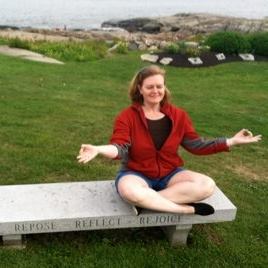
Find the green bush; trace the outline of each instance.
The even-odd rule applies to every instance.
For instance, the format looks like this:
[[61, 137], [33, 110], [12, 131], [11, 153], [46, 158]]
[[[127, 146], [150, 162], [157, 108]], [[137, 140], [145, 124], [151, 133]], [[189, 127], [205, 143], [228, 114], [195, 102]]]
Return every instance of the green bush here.
[[188, 37], [187, 40], [188, 41], [194, 42], [201, 43], [204, 41], [204, 34], [195, 34], [195, 35]]
[[8, 45], [8, 43], [9, 43], [7, 39], [0, 37], [0, 45]]
[[193, 54], [192, 48], [187, 47], [186, 43], [184, 42], [186, 41], [181, 41], [177, 43], [171, 43], [164, 48], [165, 52], [172, 54], [177, 54], [179, 53], [184, 55], [187, 54]]
[[30, 49], [30, 42], [26, 40], [22, 40], [16, 37], [16, 38], [9, 39], [8, 41], [8, 45], [11, 47], [15, 48], [28, 49], [26, 50]]
[[205, 46], [195, 47], [191, 46], [187, 46], [186, 42], [185, 41], [181, 41], [177, 43], [172, 43], [165, 47], [165, 52], [172, 54], [175, 54], [179, 53], [183, 55], [186, 55], [190, 57], [196, 57], [200, 56], [203, 52], [205, 52], [209, 51], [209, 47]]
[[208, 46], [203, 45], [199, 46], [200, 55], [201, 54], [202, 54], [210, 51], [210, 47]]
[[248, 39], [250, 43], [252, 48], [252, 52], [255, 54], [264, 56], [268, 56], [268, 32], [260, 32], [258, 33], [257, 33], [250, 35]]
[[201, 52], [198, 47], [187, 47], [186, 52], [186, 54], [190, 57], [199, 57], [201, 53]]
[[187, 54], [187, 46], [185, 42], [186, 41], [182, 41], [178, 43], [179, 48], [179, 52], [184, 55]]
[[179, 44], [175, 43], [171, 43], [165, 47], [164, 50], [166, 52], [170, 54], [176, 54], [180, 52], [180, 48]]
[[51, 57], [56, 58], [60, 60], [67, 61], [89, 61], [98, 59], [103, 58], [106, 54], [107, 49], [107, 45], [103, 42], [98, 41], [91, 41], [77, 42], [73, 41], [61, 42], [55, 42], [39, 41], [31, 44], [31, 50], [45, 55]]
[[211, 51], [228, 54], [234, 54], [250, 52], [251, 50], [251, 45], [247, 38], [243, 35], [241, 33], [235, 32], [227, 32], [223, 31], [225, 32], [218, 32], [213, 34], [208, 37], [205, 43], [211, 48]]
[[128, 47], [127, 42], [121, 41], [120, 40], [117, 44], [116, 50], [115, 48], [116, 53], [121, 54], [127, 54], [128, 52]]

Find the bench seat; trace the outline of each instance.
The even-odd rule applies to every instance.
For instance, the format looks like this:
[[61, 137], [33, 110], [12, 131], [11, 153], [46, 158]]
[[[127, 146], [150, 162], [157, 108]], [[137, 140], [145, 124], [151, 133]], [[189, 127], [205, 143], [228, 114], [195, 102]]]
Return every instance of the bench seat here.
[[4, 245], [22, 245], [22, 235], [28, 234], [90, 230], [161, 226], [164, 227], [172, 245], [186, 244], [188, 234], [193, 224], [220, 222], [234, 220], [236, 215], [236, 208], [228, 198], [223, 193], [218, 187], [214, 193], [210, 198], [203, 200], [215, 207], [215, 213], [211, 215], [206, 216], [166, 213], [152, 211], [143, 209], [139, 216], [136, 216], [132, 206], [123, 201], [116, 192], [114, 181], [108, 180], [101, 181], [74, 182], [60, 183], [33, 184], [19, 185], [10, 185], [0, 186], [0, 235], [2, 237]]

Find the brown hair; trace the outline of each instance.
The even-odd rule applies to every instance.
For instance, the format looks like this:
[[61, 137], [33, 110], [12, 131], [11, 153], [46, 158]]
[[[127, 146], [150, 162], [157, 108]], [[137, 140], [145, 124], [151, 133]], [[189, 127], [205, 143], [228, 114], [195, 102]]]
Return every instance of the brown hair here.
[[[140, 93], [140, 88], [142, 85], [144, 80], [149, 77], [154, 75], [158, 75], [158, 74], [162, 75], [164, 79], [164, 84], [165, 82], [165, 70], [155, 65], [151, 65], [141, 69], [141, 70], [136, 73], [131, 82], [129, 88], [129, 96], [132, 102], [132, 103], [136, 103], [143, 104], [143, 97]], [[170, 91], [165, 86], [165, 94], [163, 99], [160, 104], [163, 105], [171, 100], [170, 99]]]

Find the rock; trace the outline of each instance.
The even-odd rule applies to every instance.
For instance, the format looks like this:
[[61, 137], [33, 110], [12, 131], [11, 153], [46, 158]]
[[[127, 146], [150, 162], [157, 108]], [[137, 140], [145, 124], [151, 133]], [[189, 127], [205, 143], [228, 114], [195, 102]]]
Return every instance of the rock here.
[[172, 58], [166, 57], [164, 59], [163, 57], [160, 61], [161, 64], [165, 65], [169, 65], [173, 60]]
[[154, 41], [150, 39], [145, 39], [144, 41], [145, 45], [149, 47], [150, 46], [154, 45]]
[[163, 28], [163, 24], [159, 22], [155, 21], [152, 21], [148, 23], [143, 26], [141, 30], [144, 32], [149, 33], [159, 33], [161, 28], [162, 26]]
[[112, 20], [106, 21], [101, 24], [101, 27], [117, 27], [122, 28], [130, 32], [133, 32], [142, 31], [143, 27], [147, 24], [150, 28], [150, 22], [152, 26], [154, 24], [152, 23], [157, 23], [157, 21], [152, 19], [146, 18], [133, 18], [135, 19], [121, 20]]
[[147, 48], [146, 44], [145, 44], [141, 41], [136, 41], [137, 45], [138, 45], [138, 49], [141, 50], [146, 50]]
[[19, 30], [19, 28], [15, 26], [5, 25], [0, 25], [0, 30]]
[[139, 46], [134, 40], [132, 43], [131, 41], [128, 45], [128, 49], [134, 51], [135, 50], [139, 50]]
[[151, 45], [148, 49], [150, 52], [158, 50], [158, 47], [154, 45], [152, 47]]
[[159, 46], [160, 49], [164, 49], [165, 48], [170, 44], [172, 43], [170, 42], [164, 41], [160, 41]]
[[153, 34], [154, 33], [172, 32], [186, 37], [197, 34], [208, 34], [220, 30], [245, 32], [246, 33], [260, 31], [268, 31], [268, 19], [249, 19], [232, 17], [215, 15], [211, 14], [202, 13], [190, 14], [181, 13], [172, 16], [168, 16], [152, 18], [138, 18], [126, 20], [116, 21], [113, 20], [104, 22], [102, 26], [116, 27], [120, 27], [128, 31], [133, 32], [137, 32], [141, 31], [147, 33]]
[[152, 63], [156, 63], [159, 57], [158, 55], [145, 54], [141, 55], [142, 62], [143, 61], [147, 61]]
[[139, 50], [146, 50], [147, 48], [148, 47], [144, 44], [140, 44], [139, 46]]
[[118, 27], [119, 21], [119, 20], [112, 19], [108, 21], [104, 21], [101, 25], [101, 28], [108, 28], [113, 27], [111, 28]]

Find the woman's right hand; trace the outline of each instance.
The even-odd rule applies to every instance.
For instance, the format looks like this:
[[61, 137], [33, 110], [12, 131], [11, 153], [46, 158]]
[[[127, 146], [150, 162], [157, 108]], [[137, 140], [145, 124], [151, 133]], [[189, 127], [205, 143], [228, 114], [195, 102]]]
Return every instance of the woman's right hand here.
[[84, 164], [90, 161], [98, 155], [99, 151], [98, 152], [98, 147], [90, 144], [82, 144], [80, 149], [79, 154], [77, 157], [79, 163], [83, 163]]

